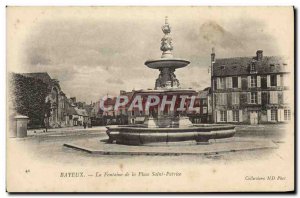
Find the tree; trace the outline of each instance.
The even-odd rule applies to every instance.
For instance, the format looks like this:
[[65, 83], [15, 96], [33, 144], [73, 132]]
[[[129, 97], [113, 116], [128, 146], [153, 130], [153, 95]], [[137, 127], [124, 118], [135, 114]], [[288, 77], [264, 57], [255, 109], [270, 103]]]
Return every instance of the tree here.
[[12, 84], [13, 86], [12, 93], [14, 100], [14, 108], [17, 113], [28, 116], [29, 120], [28, 126], [32, 128], [35, 127], [40, 127], [44, 126], [44, 119], [45, 115], [50, 115], [50, 104], [45, 102], [45, 100], [48, 94], [48, 85], [42, 81], [38, 79], [33, 78], [24, 76], [19, 74], [12, 74]]

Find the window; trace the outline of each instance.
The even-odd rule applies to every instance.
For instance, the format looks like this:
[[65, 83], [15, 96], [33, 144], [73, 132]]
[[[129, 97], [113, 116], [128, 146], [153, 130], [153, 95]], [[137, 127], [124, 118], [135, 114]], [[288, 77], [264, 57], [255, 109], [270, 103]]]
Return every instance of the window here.
[[225, 65], [222, 65], [221, 68], [222, 70], [225, 69]]
[[207, 114], [207, 107], [203, 107], [203, 114]]
[[275, 75], [270, 75], [270, 85], [273, 86], [277, 86], [277, 76]]
[[202, 99], [202, 103], [203, 105], [207, 105], [207, 100], [206, 99]]
[[221, 89], [225, 89], [225, 78], [220, 78], [220, 87]]
[[271, 110], [271, 121], [277, 121], [277, 110]]
[[225, 93], [220, 93], [216, 96], [218, 96], [217, 100], [217, 104], [220, 105], [227, 105], [227, 94]]
[[238, 77], [232, 77], [232, 88], [238, 88]]
[[227, 112], [225, 111], [220, 111], [220, 122], [226, 122], [227, 118]]
[[232, 110], [233, 116], [233, 122], [239, 122], [239, 111], [238, 110], [234, 110], [233, 112]]
[[290, 120], [291, 120], [291, 110], [287, 109], [285, 109], [284, 112], [284, 119], [285, 121]]
[[256, 70], [256, 65], [253, 63], [252, 62], [250, 69], [251, 72], [255, 72]]
[[268, 103], [273, 104], [278, 104], [278, 92], [276, 91], [270, 91], [270, 102]]
[[257, 85], [257, 80], [256, 76], [251, 76], [251, 87], [256, 87]]
[[216, 85], [217, 89], [225, 89], [226, 78], [224, 77], [219, 77], [216, 79], [217, 83], [216, 81], [217, 84]]
[[134, 116], [134, 110], [132, 110], [132, 116]]
[[251, 96], [250, 101], [251, 104], [256, 104], [257, 102], [257, 93], [255, 92], [251, 92]]
[[240, 100], [239, 96], [239, 92], [232, 92], [232, 103], [233, 105], [238, 104], [239, 104], [239, 100]]
[[232, 77], [226, 77], [226, 86], [227, 90], [228, 88], [232, 88]]

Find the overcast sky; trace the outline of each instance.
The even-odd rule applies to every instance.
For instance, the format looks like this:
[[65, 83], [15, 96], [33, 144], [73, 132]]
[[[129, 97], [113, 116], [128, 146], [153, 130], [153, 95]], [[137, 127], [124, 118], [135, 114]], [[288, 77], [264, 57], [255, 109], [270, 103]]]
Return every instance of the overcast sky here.
[[182, 86], [186, 88], [191, 87], [197, 90], [201, 90], [210, 85], [209, 80], [208, 67], [210, 63], [211, 48], [215, 47], [216, 57], [254, 56], [257, 49], [262, 49], [265, 55], [280, 55], [279, 50], [283, 41], [282, 36], [275, 21], [270, 21], [270, 13], [266, 13], [266, 17], [262, 14], [258, 17], [250, 12], [239, 12], [232, 14], [217, 10], [212, 11], [208, 8], [200, 10], [194, 9], [187, 10], [173, 9], [151, 9], [140, 11], [136, 8], [131, 10], [123, 9], [119, 10], [115, 9], [114, 13], [102, 10], [94, 10], [84, 9], [79, 12], [70, 11], [67, 16], [60, 11], [46, 10], [45, 14], [52, 17], [41, 18], [30, 28], [30, 32], [23, 42], [22, 53], [22, 72], [48, 72], [52, 78], [58, 79], [63, 90], [67, 96], [75, 96], [80, 100], [88, 102], [97, 100], [106, 93], [113, 95], [118, 94], [120, 90], [125, 90], [154, 88], [154, 84], [159, 72], [145, 66], [144, 62], [148, 59], [153, 59], [161, 57], [160, 40], [163, 35], [161, 27], [164, 23], [164, 17], [168, 15], [172, 30], [171, 34], [173, 39], [174, 48], [173, 53], [174, 57], [183, 58], [192, 62], [187, 67], [176, 70], [176, 75]]

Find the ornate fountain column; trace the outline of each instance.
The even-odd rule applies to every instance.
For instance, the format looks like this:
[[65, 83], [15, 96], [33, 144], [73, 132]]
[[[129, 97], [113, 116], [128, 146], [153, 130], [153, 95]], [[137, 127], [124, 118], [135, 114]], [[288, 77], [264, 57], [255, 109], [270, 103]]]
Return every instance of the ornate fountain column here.
[[168, 17], [165, 18], [165, 23], [162, 27], [162, 30], [164, 34], [163, 38], [161, 40], [161, 51], [163, 51], [161, 58], [173, 58], [172, 52], [171, 51], [173, 50], [172, 39], [170, 35], [171, 31], [171, 28], [169, 24], [168, 23]]
[[180, 84], [179, 81], [174, 73], [177, 68], [179, 68], [184, 67], [190, 63], [190, 62], [182, 59], [174, 58], [172, 53], [173, 47], [172, 43], [172, 39], [170, 35], [171, 31], [171, 28], [168, 22], [168, 18], [166, 16], [165, 20], [165, 24], [162, 26], [162, 30], [164, 34], [163, 38], [161, 40], [161, 45], [160, 50], [163, 52], [160, 59], [154, 60], [149, 60], [144, 63], [149, 67], [154, 69], [158, 69], [160, 72], [155, 84], [155, 89], [163, 89], [180, 88]]

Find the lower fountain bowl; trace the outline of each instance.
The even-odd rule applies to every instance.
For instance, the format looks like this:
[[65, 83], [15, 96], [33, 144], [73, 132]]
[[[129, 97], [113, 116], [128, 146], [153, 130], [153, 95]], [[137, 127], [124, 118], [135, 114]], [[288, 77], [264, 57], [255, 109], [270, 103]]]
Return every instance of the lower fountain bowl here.
[[141, 145], [160, 142], [159, 143], [177, 142], [188, 141], [196, 141], [197, 143], [204, 144], [209, 143], [209, 139], [216, 139], [229, 138], [234, 136], [236, 131], [234, 125], [209, 124], [205, 124], [201, 125], [199, 124], [188, 127], [172, 128], [148, 128], [141, 126], [131, 125], [115, 126], [105, 127], [108, 129], [106, 133], [109, 137], [108, 143], [116, 142], [117, 144], [134, 145]]

